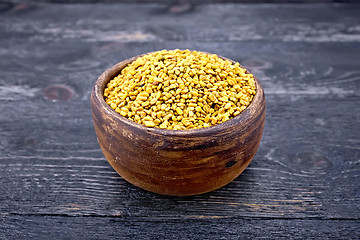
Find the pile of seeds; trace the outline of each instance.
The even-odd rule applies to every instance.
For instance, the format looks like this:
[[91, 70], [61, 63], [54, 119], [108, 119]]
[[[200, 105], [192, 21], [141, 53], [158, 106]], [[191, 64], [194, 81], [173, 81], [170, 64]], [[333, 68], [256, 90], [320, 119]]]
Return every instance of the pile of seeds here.
[[241, 113], [251, 102], [256, 92], [256, 86], [253, 75], [240, 67], [239, 63], [234, 64], [227, 60], [223, 60], [216, 55], [194, 51], [177, 49], [168, 51], [164, 50], [148, 54], [138, 58], [123, 69], [120, 74], [108, 83], [104, 91], [104, 97], [107, 104], [121, 115], [146, 126], [177, 130], [193, 129], [207, 127], [224, 122]]

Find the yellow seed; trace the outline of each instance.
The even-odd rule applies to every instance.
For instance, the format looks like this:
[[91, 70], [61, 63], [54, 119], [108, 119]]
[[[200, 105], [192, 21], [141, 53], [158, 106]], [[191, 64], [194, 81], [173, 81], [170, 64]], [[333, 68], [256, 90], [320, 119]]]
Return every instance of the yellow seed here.
[[145, 96], [143, 97], [148, 97], [149, 95], [149, 93], [147, 92], [143, 92], [139, 93], [139, 96], [142, 97]]
[[183, 113], [183, 111], [178, 107], [177, 106], [176, 111], [179, 115], [182, 115]]
[[152, 118], [152, 119], [156, 119], [156, 112], [151, 112], [151, 114], [150, 114]]
[[188, 105], [189, 107], [193, 107], [193, 108], [197, 107], [197, 104], [193, 103], [189, 103]]
[[204, 119], [204, 122], [207, 123], [210, 121], [210, 118], [208, 114]]
[[155, 127], [155, 123], [152, 121], [144, 121], [145, 126], [148, 127]]
[[193, 90], [194, 91], [189, 92], [195, 97], [199, 96], [198, 95], [198, 93], [197, 92]]
[[211, 119], [211, 124], [215, 125], [217, 123], [217, 119], [214, 117], [212, 118]]
[[142, 107], [145, 107], [149, 105], [150, 103], [151, 102], [147, 101], [142, 103]]
[[176, 84], [171, 84], [169, 87], [169, 89], [172, 89], [177, 88]]
[[156, 103], [158, 101], [156, 100], [158, 99], [154, 98], [150, 100], [150, 104], [152, 105]]
[[211, 93], [209, 94], [209, 98], [213, 103], [216, 99], [216, 98], [213, 93]]
[[156, 94], [156, 99], [159, 99], [161, 96], [161, 92], [159, 90]]
[[226, 96], [222, 96], [224, 97], [220, 97], [219, 100], [225, 102], [229, 101], [228, 100], [228, 97]]
[[231, 107], [231, 103], [230, 102], [228, 103], [224, 106], [225, 109], [229, 109]]
[[153, 121], [153, 118], [149, 116], [147, 116], [142, 119], [145, 121]]
[[178, 125], [176, 125], [172, 128], [175, 130], [181, 130], [181, 127]]
[[116, 109], [117, 105], [115, 103], [111, 103], [110, 107], [111, 105], [111, 108]]
[[140, 96], [139, 95], [138, 100], [142, 101], [146, 101], [147, 99], [147, 97], [145, 96]]
[[240, 111], [235, 111], [233, 115], [236, 116], [240, 114]]
[[237, 100], [238, 99], [242, 98], [243, 94], [242, 93], [238, 93], [236, 96]]

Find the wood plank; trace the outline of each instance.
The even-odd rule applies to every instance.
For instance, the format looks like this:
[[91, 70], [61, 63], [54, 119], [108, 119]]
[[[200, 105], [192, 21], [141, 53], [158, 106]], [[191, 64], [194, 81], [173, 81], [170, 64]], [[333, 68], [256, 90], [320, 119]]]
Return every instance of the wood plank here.
[[[360, 138], [358, 125], [360, 113], [356, 111], [360, 102], [359, 83], [360, 75], [358, 6], [337, 5], [330, 7], [326, 5], [258, 5], [254, 6], [228, 5], [199, 6], [182, 16], [166, 12], [162, 5], [137, 6], [133, 5], [46, 5], [38, 4], [3, 12], [0, 17], [0, 66], [2, 73], [0, 80], [0, 193], [0, 213], [24, 216], [35, 214], [77, 216], [118, 216], [152, 220], [157, 219], [240, 218], [253, 217], [306, 219], [315, 217], [319, 219], [342, 219], [356, 225], [359, 215]], [[178, 198], [157, 195], [139, 189], [127, 183], [113, 171], [101, 153], [93, 129], [89, 101], [92, 85], [103, 70], [116, 62], [138, 54], [164, 48], [189, 48], [216, 53], [243, 63], [256, 74], [264, 86], [267, 99], [267, 117], [262, 143], [254, 161], [246, 171], [232, 183], [214, 192], [194, 197]], [[316, 230], [311, 221], [306, 226]], [[337, 223], [329, 223], [328, 228], [332, 229]]]
[[126, 219], [106, 217], [102, 218], [96, 217], [89, 218], [85, 217], [41, 216], [8, 216], [4, 217], [0, 217], [0, 222], [3, 229], [0, 233], [0, 238], [13, 239], [35, 238], [38, 239], [72, 239], [76, 238], [87, 239], [192, 239], [252, 239], [256, 238], [287, 239], [354, 239], [360, 238], [359, 221], [343, 221], [335, 220], [331, 221], [321, 220], [306, 220], [296, 219], [292, 220], [284, 219], [213, 219], [191, 220], [145, 221], [134, 218]]

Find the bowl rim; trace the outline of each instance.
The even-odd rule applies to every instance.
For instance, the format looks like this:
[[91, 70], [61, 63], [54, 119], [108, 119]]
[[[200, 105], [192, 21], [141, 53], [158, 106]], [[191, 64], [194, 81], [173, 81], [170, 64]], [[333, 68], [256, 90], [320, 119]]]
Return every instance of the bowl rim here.
[[[230, 127], [241, 124], [251, 117], [251, 113], [261, 106], [261, 101], [265, 102], [265, 96], [263, 88], [257, 78], [253, 74], [256, 87], [256, 93], [250, 104], [248, 105], [246, 109], [236, 116], [224, 122], [208, 127], [193, 129], [182, 130], [164, 129], [154, 127], [150, 128], [142, 124], [133, 121], [119, 114], [106, 103], [103, 94], [106, 85], [116, 76], [120, 74], [121, 70], [136, 59], [145, 55], [153, 53], [158, 51], [150, 52], [135, 56], [117, 63], [103, 72], [98, 78], [95, 83], [91, 94], [91, 98], [95, 98], [105, 112], [113, 118], [133, 128], [158, 135], [177, 136], [189, 137], [190, 136], [209, 136], [214, 133], [221, 131]], [[235, 63], [235, 61], [216, 54], [220, 58]], [[245, 68], [240, 63], [240, 67], [246, 69], [246, 72], [252, 74], [249, 70]], [[212, 53], [197, 51], [210, 55], [212, 55]]]

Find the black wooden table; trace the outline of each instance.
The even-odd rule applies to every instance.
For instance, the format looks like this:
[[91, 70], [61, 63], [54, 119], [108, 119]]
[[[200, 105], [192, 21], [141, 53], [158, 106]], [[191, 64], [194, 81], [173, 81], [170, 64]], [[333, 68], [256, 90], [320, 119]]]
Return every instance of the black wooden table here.
[[[152, 4], [137, 5], [119, 4], [70, 4], [0, 4], [0, 239], [79, 239], [125, 238], [130, 239], [227, 239], [250, 238], [355, 239], [360, 237], [360, 125], [360, 5], [315, 4], [297, 5], [243, 5], [229, 4], [168, 6]], [[201, 50], [218, 54], [238, 61], [251, 70], [259, 78], [266, 92], [267, 110], [265, 129], [260, 147], [253, 161], [240, 177], [223, 188], [203, 195], [188, 197], [171, 197], [154, 194], [133, 186], [124, 180], [110, 167], [99, 148], [94, 131], [89, 101], [91, 89], [98, 76], [108, 67], [129, 57], [150, 51], [176, 48]]]

